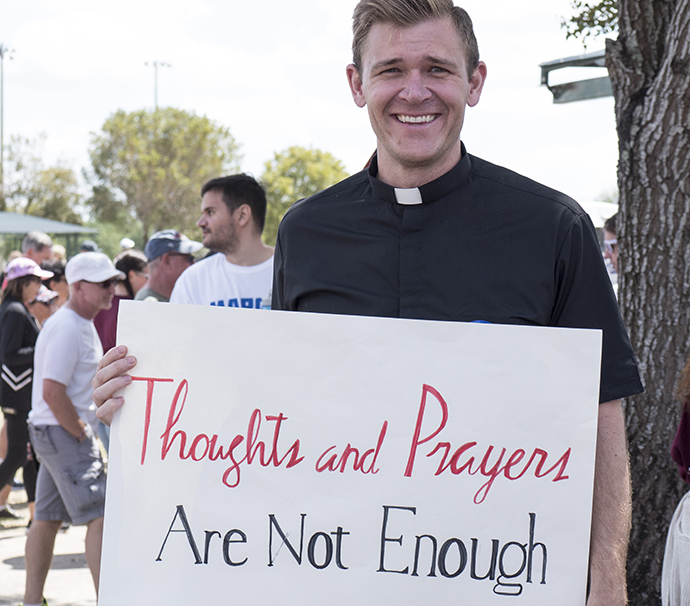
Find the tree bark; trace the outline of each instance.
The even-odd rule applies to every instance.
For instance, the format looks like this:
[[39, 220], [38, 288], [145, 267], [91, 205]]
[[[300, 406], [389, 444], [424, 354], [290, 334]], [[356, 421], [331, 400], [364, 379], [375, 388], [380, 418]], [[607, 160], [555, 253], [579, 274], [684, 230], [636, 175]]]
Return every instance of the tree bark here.
[[690, 0], [619, 0], [619, 40], [607, 42], [607, 64], [614, 93], [619, 141], [618, 183], [620, 194], [618, 225], [620, 306], [637, 356], [646, 392], [626, 401], [626, 425], [630, 447], [633, 494], [633, 520], [628, 559], [628, 591], [631, 606], [659, 604], [661, 571], [666, 535], [672, 514], [687, 486], [680, 479], [675, 465], [670, 458], [670, 448], [677, 426], [681, 405], [674, 400], [674, 388], [690, 349], [690, 152]]

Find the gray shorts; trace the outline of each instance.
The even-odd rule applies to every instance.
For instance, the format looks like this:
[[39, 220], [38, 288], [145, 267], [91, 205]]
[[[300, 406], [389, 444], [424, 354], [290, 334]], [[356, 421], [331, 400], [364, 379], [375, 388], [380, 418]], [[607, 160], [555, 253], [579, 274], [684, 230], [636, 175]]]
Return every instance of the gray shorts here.
[[34, 426], [29, 423], [30, 435], [33, 449], [40, 463], [37, 481], [36, 496], [35, 519], [40, 520], [69, 522], [75, 525], [85, 524], [104, 515], [104, 507], [106, 476], [98, 443], [90, 426], [87, 426], [87, 436], [81, 443], [59, 425], [48, 425]]

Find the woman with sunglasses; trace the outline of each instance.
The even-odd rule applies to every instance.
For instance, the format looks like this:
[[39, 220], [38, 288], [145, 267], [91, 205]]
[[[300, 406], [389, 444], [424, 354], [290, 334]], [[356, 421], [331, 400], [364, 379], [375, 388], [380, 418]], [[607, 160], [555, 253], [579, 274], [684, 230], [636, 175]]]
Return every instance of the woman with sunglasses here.
[[[0, 309], [0, 362], [2, 370], [0, 384], [0, 399], [8, 433], [8, 445], [7, 456], [0, 465], [0, 488], [10, 483], [18, 469], [24, 465], [24, 482], [29, 496], [35, 492], [36, 470], [33, 461], [27, 462], [27, 444], [29, 440], [27, 419], [31, 406], [34, 349], [39, 330], [38, 324], [27, 308], [28, 303], [36, 298], [42, 285], [42, 280], [52, 277], [53, 273], [41, 269], [35, 262], [21, 256], [7, 265]], [[12, 512], [6, 506], [0, 506], [0, 515], [6, 516]]]
[[605, 222], [604, 229], [604, 258], [610, 261], [612, 267], [616, 274], [618, 271], [618, 259], [617, 236], [616, 226], [617, 212]]

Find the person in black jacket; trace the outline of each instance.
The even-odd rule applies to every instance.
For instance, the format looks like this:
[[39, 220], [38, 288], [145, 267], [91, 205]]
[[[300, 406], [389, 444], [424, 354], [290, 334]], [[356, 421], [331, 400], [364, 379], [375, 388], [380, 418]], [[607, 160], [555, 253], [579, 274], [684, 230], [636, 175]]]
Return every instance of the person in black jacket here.
[[[0, 402], [8, 431], [8, 449], [6, 458], [0, 465], [0, 488], [10, 483], [19, 467], [24, 466], [24, 480], [27, 492], [35, 490], [36, 472], [33, 461], [27, 462], [27, 444], [29, 440], [27, 418], [31, 405], [34, 348], [39, 330], [38, 324], [26, 307], [27, 303], [35, 299], [42, 284], [42, 279], [51, 277], [53, 273], [42, 270], [32, 259], [21, 257], [14, 260], [7, 266], [0, 310]], [[0, 506], [0, 517], [14, 517], [13, 512], [6, 506]]]

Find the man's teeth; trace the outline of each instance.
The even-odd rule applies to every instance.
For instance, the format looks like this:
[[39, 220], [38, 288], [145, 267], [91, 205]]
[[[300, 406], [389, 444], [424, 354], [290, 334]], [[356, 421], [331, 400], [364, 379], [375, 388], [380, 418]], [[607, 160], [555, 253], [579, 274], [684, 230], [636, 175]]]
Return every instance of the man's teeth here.
[[416, 116], [396, 115], [397, 119], [401, 122], [406, 123], [427, 123], [433, 121], [437, 115]]

